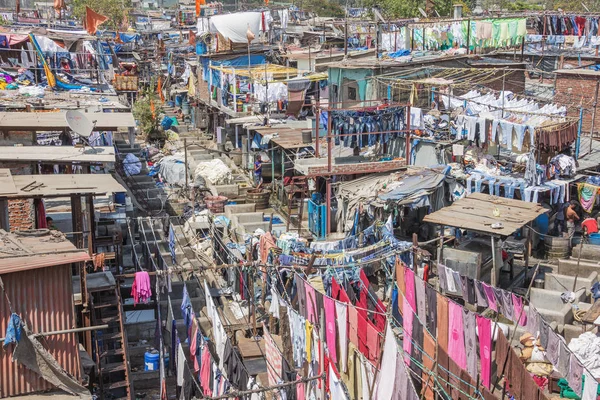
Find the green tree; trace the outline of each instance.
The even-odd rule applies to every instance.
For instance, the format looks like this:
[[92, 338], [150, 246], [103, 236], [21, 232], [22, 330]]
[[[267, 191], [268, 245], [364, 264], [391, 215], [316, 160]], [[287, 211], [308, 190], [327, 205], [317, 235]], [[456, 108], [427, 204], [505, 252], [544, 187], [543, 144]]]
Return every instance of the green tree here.
[[[369, 8], [378, 7], [379, 9], [386, 18], [414, 18], [412, 17], [424, 18], [420, 12], [419, 8], [425, 10], [427, 1], [422, 0], [365, 0], [365, 7]], [[463, 4], [463, 13], [468, 13], [472, 4], [471, 0], [458, 1], [446, 0], [432, 0], [434, 10], [442, 17], [452, 16], [454, 4]], [[438, 15], [434, 13], [431, 15], [427, 17], [435, 17]]]
[[339, 18], [345, 16], [345, 12], [343, 7], [337, 1], [327, 0], [306, 0], [302, 2], [302, 9], [309, 10], [315, 13], [320, 17], [335, 17]]
[[102, 26], [107, 28], [116, 29], [120, 27], [124, 21], [126, 15], [131, 8], [131, 0], [73, 0], [72, 5], [72, 12], [74, 16], [82, 20], [85, 20], [86, 10], [86, 6], [91, 8], [96, 12], [109, 18]]

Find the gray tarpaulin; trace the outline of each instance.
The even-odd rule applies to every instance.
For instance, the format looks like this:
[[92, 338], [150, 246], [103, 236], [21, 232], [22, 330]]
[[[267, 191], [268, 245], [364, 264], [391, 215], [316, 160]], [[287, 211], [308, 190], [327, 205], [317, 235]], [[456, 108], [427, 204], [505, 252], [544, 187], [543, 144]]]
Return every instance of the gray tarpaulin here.
[[[398, 205], [409, 205], [413, 203], [423, 201], [423, 196], [429, 196], [442, 186], [446, 176], [443, 172], [445, 168], [410, 168], [406, 171], [391, 173], [386, 173], [368, 176], [340, 184], [337, 194], [338, 202], [338, 232], [349, 231], [354, 223], [355, 210], [361, 204], [366, 207], [373, 207], [380, 208], [389, 203], [394, 203]], [[439, 204], [438, 199], [432, 199], [432, 207]]]
[[92, 397], [88, 389], [82, 386], [62, 368], [49, 352], [40, 344], [32, 333], [27, 328], [23, 326], [23, 333], [13, 352], [13, 360], [36, 373], [44, 379], [56, 387], [68, 393], [79, 397], [83, 399], [91, 399]]

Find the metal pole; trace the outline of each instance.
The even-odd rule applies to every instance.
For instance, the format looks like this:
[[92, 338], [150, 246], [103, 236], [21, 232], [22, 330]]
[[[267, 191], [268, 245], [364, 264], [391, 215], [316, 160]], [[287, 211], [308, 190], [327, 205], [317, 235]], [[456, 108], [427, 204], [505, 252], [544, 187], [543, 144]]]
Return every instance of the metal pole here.
[[331, 226], [331, 193], [331, 177], [328, 177], [326, 183], [326, 234], [328, 235], [330, 234]]
[[318, 101], [316, 107], [316, 113], [315, 134], [315, 153], [317, 160], [320, 156], [319, 151], [320, 131], [320, 113], [321, 115], [320, 106], [320, 101]]
[[332, 144], [331, 140], [332, 118], [332, 111], [330, 108], [328, 111], [328, 120], [327, 135], [328, 157], [328, 170], [327, 168], [328, 173], [331, 173], [332, 169]]
[[593, 135], [595, 124], [596, 111], [598, 98], [598, 94], [600, 82], [600, 80], [599, 79], [596, 83], [595, 93], [594, 98], [592, 116], [591, 126], [590, 133], [590, 145], [589, 149], [590, 155], [592, 151], [593, 139]]
[[492, 260], [492, 266], [491, 285], [496, 288], [497, 282], [497, 277], [496, 279], [497, 270], [496, 259], [495, 240], [494, 236], [491, 236], [491, 240]]
[[347, 57], [348, 53], [348, 25], [347, 14], [346, 16], [345, 22], [344, 39], [344, 56]]
[[575, 157], [576, 161], [579, 157], [581, 141], [582, 126], [583, 112], [583, 107], [581, 104], [580, 106], [579, 120], [578, 127], [577, 138], [576, 142]]
[[406, 142], [405, 147], [406, 145], [405, 153], [406, 161], [406, 165], [410, 165], [410, 158], [411, 136], [411, 117], [410, 119], [411, 106], [409, 105], [406, 109], [406, 117], [407, 127], [406, 138]]
[[[95, 330], [108, 329], [109, 325], [97, 325], [99, 326], [94, 326], [78, 328], [63, 330], [47, 332], [33, 334], [34, 337], [48, 336], [65, 334], [72, 333], [77, 333], [91, 331]], [[0, 338], [0, 342], [4, 342], [5, 338]]]
[[184, 153], [185, 173], [185, 181], [186, 191], [190, 190], [189, 189], [189, 173], [187, 147], [187, 140], [185, 137], [183, 141], [184, 143]]
[[468, 25], [467, 30], [467, 41], [466, 45], [467, 49], [467, 55], [470, 54], [470, 45], [471, 27], [471, 21], [469, 18], [467, 21]]

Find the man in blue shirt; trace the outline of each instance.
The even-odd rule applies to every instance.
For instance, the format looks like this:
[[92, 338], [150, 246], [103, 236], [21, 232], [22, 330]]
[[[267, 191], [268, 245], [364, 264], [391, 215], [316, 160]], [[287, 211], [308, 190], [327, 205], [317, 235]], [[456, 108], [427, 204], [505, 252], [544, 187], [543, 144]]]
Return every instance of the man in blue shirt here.
[[254, 182], [256, 187], [258, 188], [261, 186], [262, 182], [262, 161], [260, 156], [257, 156], [254, 165]]

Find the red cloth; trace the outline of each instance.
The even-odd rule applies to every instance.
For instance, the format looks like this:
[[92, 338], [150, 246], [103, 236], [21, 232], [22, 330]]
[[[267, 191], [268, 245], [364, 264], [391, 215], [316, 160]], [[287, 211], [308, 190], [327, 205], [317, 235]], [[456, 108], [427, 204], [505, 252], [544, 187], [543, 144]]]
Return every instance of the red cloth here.
[[211, 371], [212, 366], [210, 353], [208, 347], [209, 346], [205, 346], [203, 351], [202, 358], [200, 376], [200, 380], [205, 396], [212, 396], [211, 385], [210, 379]]
[[359, 299], [356, 306], [359, 307], [358, 312], [365, 320], [368, 318], [367, 313], [367, 302], [368, 294], [369, 282], [363, 270], [361, 268], [360, 275], [360, 282], [361, 280]]
[[358, 345], [359, 351], [364, 355], [368, 357], [369, 352], [368, 354], [367, 335], [368, 335], [367, 330], [367, 319], [363, 317], [359, 312], [357, 318], [357, 323]]
[[368, 359], [376, 365], [378, 361], [380, 349], [380, 342], [379, 329], [374, 325], [371, 322], [367, 321], [367, 339], [368, 355]]
[[339, 300], [340, 289], [341, 289], [339, 284], [337, 282], [333, 276], [332, 278], [331, 297], [337, 300]]
[[378, 313], [382, 313], [380, 314], [374, 314], [374, 319], [375, 325], [377, 328], [379, 332], [384, 332], [386, 325], [386, 319], [385, 315], [381, 315], [386, 313], [386, 308], [382, 301], [379, 298], [377, 301], [377, 305], [375, 311]]
[[46, 218], [45, 208], [44, 203], [42, 199], [34, 199], [34, 203], [36, 212], [37, 228], [40, 229], [44, 229], [48, 228]]
[[581, 223], [582, 229], [587, 227], [587, 234], [598, 233], [598, 225], [596, 219], [592, 218], [587, 218]]
[[85, 27], [86, 31], [91, 35], [95, 35], [99, 26], [108, 20], [108, 17], [95, 12], [90, 8], [86, 6], [86, 10]]

